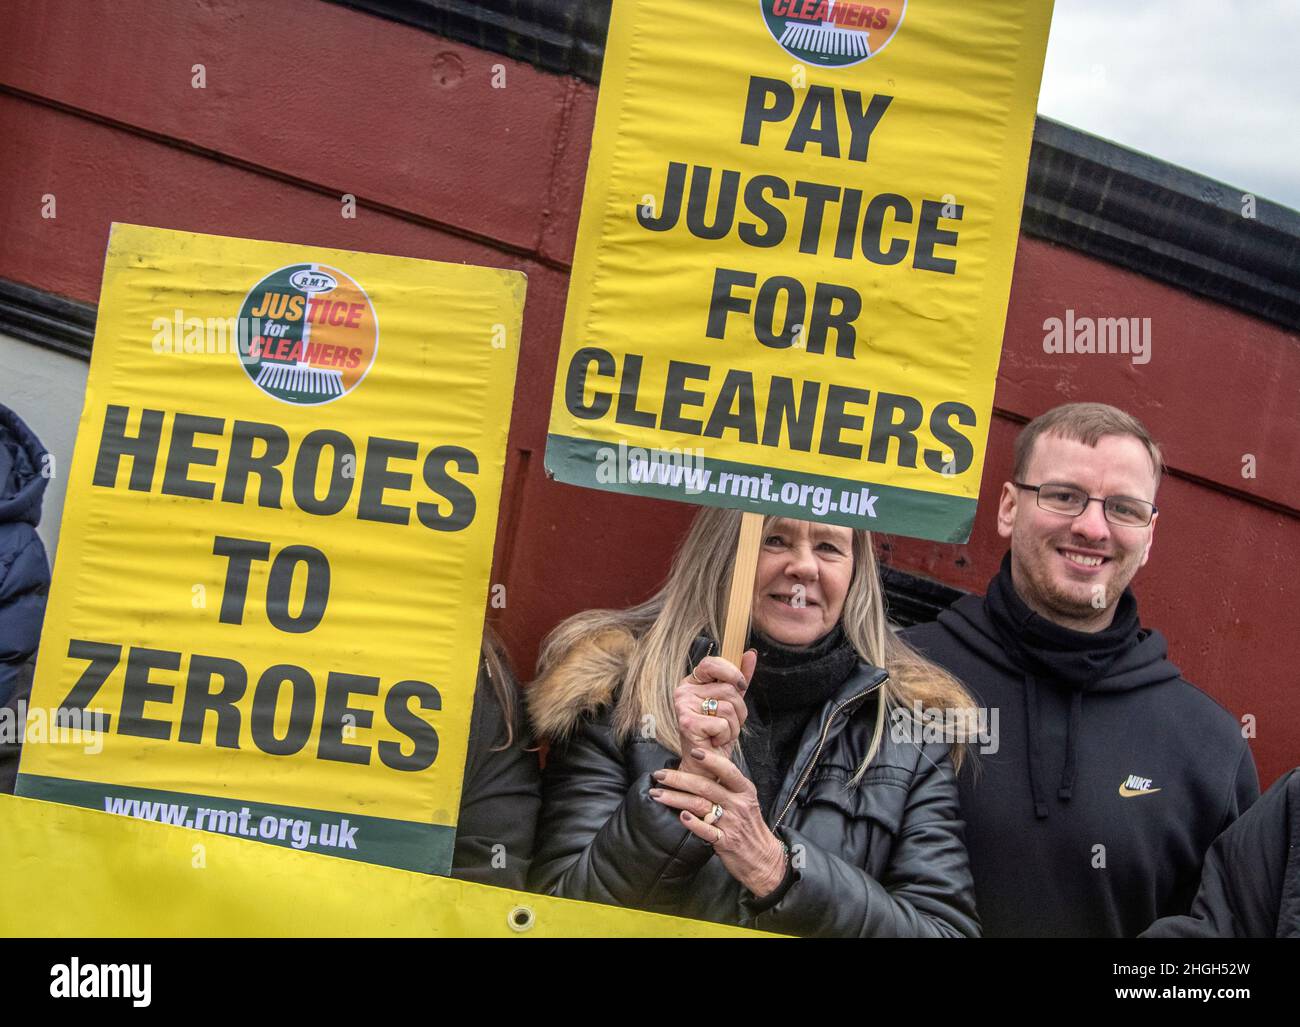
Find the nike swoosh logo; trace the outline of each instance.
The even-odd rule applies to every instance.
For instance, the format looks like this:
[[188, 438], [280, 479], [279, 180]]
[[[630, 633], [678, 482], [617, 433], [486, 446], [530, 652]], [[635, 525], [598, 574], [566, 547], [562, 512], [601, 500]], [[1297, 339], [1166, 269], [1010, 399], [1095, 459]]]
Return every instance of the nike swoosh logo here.
[[1161, 788], [1155, 788], [1139, 790], [1131, 789], [1122, 784], [1118, 790], [1120, 797], [1132, 797], [1152, 794], [1161, 791]]

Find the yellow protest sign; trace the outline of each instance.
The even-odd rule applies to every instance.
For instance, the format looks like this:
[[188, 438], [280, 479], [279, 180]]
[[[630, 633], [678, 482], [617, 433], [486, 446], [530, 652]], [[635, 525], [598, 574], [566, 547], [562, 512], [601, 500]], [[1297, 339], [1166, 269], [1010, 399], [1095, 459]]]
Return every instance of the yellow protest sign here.
[[[592, 937], [771, 937], [762, 933], [711, 923], [526, 893], [384, 867], [341, 860], [80, 809], [0, 794], [0, 935], [46, 937]], [[66, 895], [69, 882], [76, 882], [76, 901], [32, 902], [32, 895]]]
[[450, 869], [499, 498], [526, 280], [517, 272], [115, 224], [109, 241], [93, 352], [17, 782], [18, 794], [435, 874]]
[[590, 487], [839, 523], [945, 541], [966, 541], [973, 520], [987, 438], [1051, 3], [1040, 0], [898, 0], [883, 7], [839, 0], [619, 0], [612, 14], [549, 427], [546, 467], [559, 480]]

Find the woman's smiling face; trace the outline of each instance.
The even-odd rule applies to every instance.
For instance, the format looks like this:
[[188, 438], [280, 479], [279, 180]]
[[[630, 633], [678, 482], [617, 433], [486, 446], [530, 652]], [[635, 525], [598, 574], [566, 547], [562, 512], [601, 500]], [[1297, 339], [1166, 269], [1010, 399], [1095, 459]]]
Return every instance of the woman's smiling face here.
[[778, 518], [766, 528], [758, 559], [752, 615], [753, 627], [775, 641], [791, 646], [806, 646], [830, 632], [839, 620], [854, 570], [853, 533], [849, 527]]

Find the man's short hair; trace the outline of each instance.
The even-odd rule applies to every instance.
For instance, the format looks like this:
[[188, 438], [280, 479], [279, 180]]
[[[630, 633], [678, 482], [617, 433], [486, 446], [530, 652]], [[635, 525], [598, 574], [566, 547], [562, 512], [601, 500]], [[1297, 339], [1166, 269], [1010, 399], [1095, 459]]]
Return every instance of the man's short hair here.
[[1165, 467], [1161, 449], [1141, 422], [1130, 414], [1107, 404], [1092, 402], [1080, 402], [1055, 407], [1029, 422], [1020, 432], [1015, 445], [1014, 480], [1023, 481], [1036, 441], [1041, 435], [1050, 434], [1095, 447], [1101, 438], [1107, 436], [1130, 436], [1138, 439], [1146, 448], [1155, 472], [1155, 485], [1157, 490]]

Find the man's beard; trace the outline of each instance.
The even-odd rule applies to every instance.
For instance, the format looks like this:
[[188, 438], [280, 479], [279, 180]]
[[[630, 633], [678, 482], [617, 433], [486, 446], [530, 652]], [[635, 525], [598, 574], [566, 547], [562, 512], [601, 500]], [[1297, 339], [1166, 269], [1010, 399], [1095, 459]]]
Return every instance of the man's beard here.
[[1095, 619], [1106, 610], [1112, 610], [1124, 591], [1132, 574], [1125, 578], [1118, 557], [1108, 556], [1110, 573], [1104, 584], [1104, 602], [1101, 606], [1094, 604], [1095, 586], [1085, 582], [1070, 583], [1064, 586], [1051, 571], [1051, 563], [1060, 557], [1059, 548], [1087, 548], [1068, 538], [1050, 542], [1040, 554], [1041, 579], [1035, 583], [1039, 588], [1039, 601], [1055, 614], [1077, 620]]
[[1067, 589], [1060, 589], [1055, 580], [1049, 577], [1044, 597], [1045, 604], [1056, 613], [1078, 619], [1087, 619], [1096, 617], [1105, 610], [1112, 608], [1123, 590], [1114, 591], [1113, 581], [1106, 586], [1104, 605], [1095, 605], [1094, 597], [1097, 593], [1089, 588], [1087, 594], [1081, 597], [1078, 593]]

